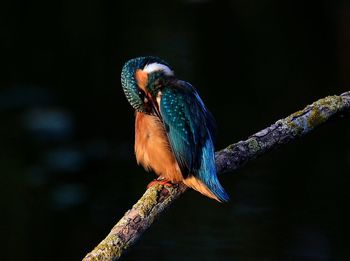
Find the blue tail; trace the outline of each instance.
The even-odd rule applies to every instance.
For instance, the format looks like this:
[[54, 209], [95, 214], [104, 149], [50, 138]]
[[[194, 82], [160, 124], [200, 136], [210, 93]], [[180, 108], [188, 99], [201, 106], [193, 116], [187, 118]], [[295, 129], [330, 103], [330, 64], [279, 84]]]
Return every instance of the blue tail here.
[[214, 195], [218, 197], [219, 200], [225, 202], [229, 200], [229, 197], [220, 183], [217, 176], [215, 164], [215, 156], [213, 144], [210, 134], [205, 144], [202, 149], [201, 165], [200, 168], [198, 175], [199, 179], [209, 188]]

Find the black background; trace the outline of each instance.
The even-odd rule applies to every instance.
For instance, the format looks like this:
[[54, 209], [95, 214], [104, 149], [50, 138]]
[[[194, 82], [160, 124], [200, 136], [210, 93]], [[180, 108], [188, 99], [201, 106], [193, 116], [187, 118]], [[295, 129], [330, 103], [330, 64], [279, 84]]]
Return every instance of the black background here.
[[[216, 118], [218, 127], [217, 150], [246, 137], [322, 97], [348, 91], [350, 80], [350, 3], [346, 1], [302, 1], [254, 0], [216, 1], [204, 0], [152, 1], [12, 1], [0, 3], [0, 27], [2, 74], [0, 78], [0, 164], [1, 186], [0, 193], [1, 215], [2, 260], [79, 260], [105, 237], [114, 224], [143, 193], [147, 184], [155, 177], [137, 166], [133, 153], [134, 131], [134, 113], [124, 96], [120, 83], [121, 66], [130, 58], [146, 55], [156, 55], [168, 61], [175, 70], [178, 77], [192, 83]], [[349, 260], [349, 206], [350, 126], [348, 118], [325, 125], [304, 138], [277, 150], [249, 164], [243, 169], [222, 178], [222, 183], [233, 199], [227, 204], [219, 204], [192, 191], [185, 194], [141, 239], [124, 260], [240, 260], [244, 261], [269, 260]]]

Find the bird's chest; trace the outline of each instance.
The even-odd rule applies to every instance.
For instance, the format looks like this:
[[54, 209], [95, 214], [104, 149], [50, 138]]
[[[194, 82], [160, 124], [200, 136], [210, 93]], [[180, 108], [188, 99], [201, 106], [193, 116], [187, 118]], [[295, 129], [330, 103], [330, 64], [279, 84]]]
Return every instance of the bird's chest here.
[[137, 162], [149, 170], [153, 170], [157, 174], [166, 177], [171, 180], [178, 181], [183, 178], [182, 176], [175, 158], [170, 148], [169, 142], [163, 126], [157, 117], [138, 112], [136, 113], [135, 130], [135, 151]]

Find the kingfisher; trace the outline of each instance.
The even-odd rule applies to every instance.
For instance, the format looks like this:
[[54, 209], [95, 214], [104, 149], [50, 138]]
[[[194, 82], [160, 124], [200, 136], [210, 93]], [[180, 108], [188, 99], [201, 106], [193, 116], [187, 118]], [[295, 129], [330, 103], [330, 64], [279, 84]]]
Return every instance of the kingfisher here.
[[126, 62], [122, 69], [121, 76], [121, 84], [128, 101], [135, 110], [135, 152], [137, 163], [142, 166], [148, 171], [154, 171], [159, 177], [154, 182], [170, 186], [181, 182], [208, 197], [221, 202], [228, 201], [229, 197], [220, 183], [217, 175], [215, 163], [214, 141], [215, 123], [212, 115], [206, 107], [195, 88], [188, 82], [176, 78], [173, 70], [168, 63], [157, 57], [147, 56], [132, 59]]

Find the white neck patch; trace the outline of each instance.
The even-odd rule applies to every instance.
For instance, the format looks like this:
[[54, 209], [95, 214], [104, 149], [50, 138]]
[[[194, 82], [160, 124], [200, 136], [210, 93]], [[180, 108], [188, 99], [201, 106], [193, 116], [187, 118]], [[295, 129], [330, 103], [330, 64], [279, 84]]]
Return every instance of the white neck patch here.
[[160, 71], [164, 72], [165, 75], [172, 76], [174, 75], [173, 71], [167, 66], [163, 64], [157, 63], [150, 63], [152, 64], [148, 64], [144, 67], [143, 71], [148, 73], [148, 74], [152, 73], [156, 71]]

